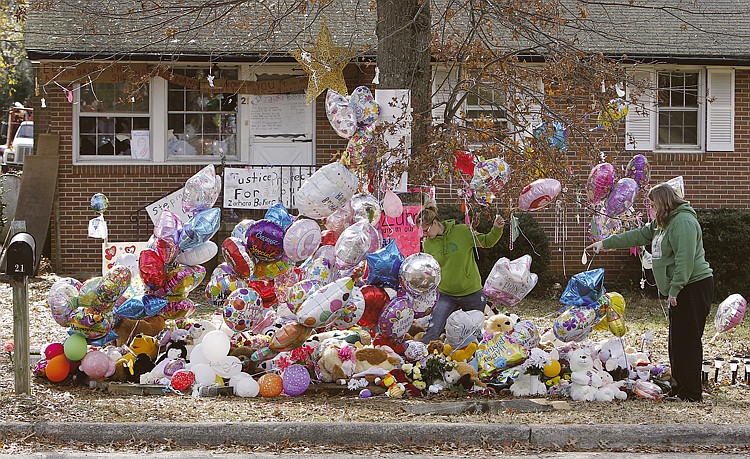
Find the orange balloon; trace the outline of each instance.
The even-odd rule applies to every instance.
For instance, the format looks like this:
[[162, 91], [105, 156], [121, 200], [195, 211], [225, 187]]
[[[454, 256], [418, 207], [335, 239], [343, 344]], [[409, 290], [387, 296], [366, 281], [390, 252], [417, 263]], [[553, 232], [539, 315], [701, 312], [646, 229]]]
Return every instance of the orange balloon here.
[[49, 360], [45, 369], [46, 377], [52, 382], [61, 382], [67, 377], [70, 371], [70, 363], [67, 359], [64, 354], [56, 356]]
[[260, 378], [258, 382], [259, 386], [259, 392], [261, 396], [268, 397], [273, 397], [278, 396], [282, 393], [283, 389], [283, 383], [282, 378], [280, 375], [273, 373], [269, 373], [264, 375]]

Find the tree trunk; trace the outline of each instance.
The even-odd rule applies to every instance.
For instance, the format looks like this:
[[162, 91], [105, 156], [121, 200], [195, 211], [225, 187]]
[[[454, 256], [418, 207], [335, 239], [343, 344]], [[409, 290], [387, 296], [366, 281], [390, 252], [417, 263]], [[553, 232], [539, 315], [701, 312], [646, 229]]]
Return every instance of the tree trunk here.
[[380, 89], [410, 89], [412, 97], [411, 103], [414, 120], [412, 127], [412, 156], [427, 147], [427, 129], [430, 124], [431, 108], [430, 27], [431, 23], [429, 0], [377, 0], [377, 26], [376, 31], [378, 39], [377, 62], [380, 73]]

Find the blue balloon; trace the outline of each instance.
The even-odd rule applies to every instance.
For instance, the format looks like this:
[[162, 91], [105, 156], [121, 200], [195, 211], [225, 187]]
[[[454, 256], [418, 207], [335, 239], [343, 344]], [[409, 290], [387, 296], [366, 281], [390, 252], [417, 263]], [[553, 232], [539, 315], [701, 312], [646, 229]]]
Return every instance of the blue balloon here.
[[111, 342], [119, 338], [119, 336], [114, 330], [110, 330], [105, 336], [94, 340], [87, 339], [87, 343], [92, 346], [97, 346], [101, 347], [106, 345]]
[[569, 281], [565, 290], [560, 298], [561, 303], [568, 306], [574, 305], [581, 306], [597, 303], [598, 300], [606, 291], [603, 284], [604, 278], [604, 268], [600, 268], [593, 270], [584, 272], [574, 275]]
[[567, 139], [569, 135], [569, 129], [559, 122], [552, 122], [552, 129], [548, 130], [547, 125], [543, 124], [534, 129], [534, 137], [538, 140], [545, 141], [551, 146], [560, 149], [561, 152], [567, 152]]
[[368, 268], [368, 273], [367, 284], [384, 287], [383, 286], [397, 289], [399, 285], [399, 272], [401, 265], [404, 260], [404, 256], [400, 252], [395, 241], [391, 240], [387, 246], [372, 253], [366, 256]]
[[285, 231], [292, 223], [292, 218], [283, 204], [277, 203], [270, 207], [267, 211], [265, 215], [264, 219], [270, 220], [280, 226]]
[[184, 251], [195, 247], [207, 241], [219, 230], [221, 210], [220, 208], [210, 208], [197, 213], [184, 225], [180, 235], [179, 248]]
[[150, 294], [140, 296], [132, 297], [121, 304], [114, 312], [117, 316], [135, 320], [143, 319], [149, 317], [159, 314], [164, 307], [168, 302], [166, 299]]

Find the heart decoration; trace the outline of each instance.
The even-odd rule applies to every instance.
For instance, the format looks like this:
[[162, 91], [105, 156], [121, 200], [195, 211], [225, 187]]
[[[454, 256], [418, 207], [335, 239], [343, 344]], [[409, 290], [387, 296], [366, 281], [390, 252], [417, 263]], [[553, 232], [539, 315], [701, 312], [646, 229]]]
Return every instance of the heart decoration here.
[[114, 257], [117, 251], [117, 247], [113, 246], [106, 249], [105, 250], [105, 256], [106, 260], [112, 260]]
[[130, 246], [128, 246], [124, 248], [125, 252], [128, 253], [134, 254], [136, 250], [136, 246], [134, 245]]

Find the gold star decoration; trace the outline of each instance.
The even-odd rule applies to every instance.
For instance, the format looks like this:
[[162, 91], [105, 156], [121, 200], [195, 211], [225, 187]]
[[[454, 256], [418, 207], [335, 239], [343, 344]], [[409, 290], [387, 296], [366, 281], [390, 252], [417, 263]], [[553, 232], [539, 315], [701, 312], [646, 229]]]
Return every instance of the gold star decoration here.
[[319, 32], [314, 46], [308, 50], [303, 49], [290, 51], [291, 55], [302, 65], [309, 78], [306, 93], [306, 103], [309, 104], [326, 89], [331, 89], [343, 95], [349, 95], [342, 71], [356, 53], [347, 47], [339, 47], [335, 46], [325, 20], [321, 24]]

